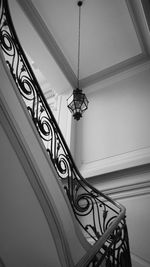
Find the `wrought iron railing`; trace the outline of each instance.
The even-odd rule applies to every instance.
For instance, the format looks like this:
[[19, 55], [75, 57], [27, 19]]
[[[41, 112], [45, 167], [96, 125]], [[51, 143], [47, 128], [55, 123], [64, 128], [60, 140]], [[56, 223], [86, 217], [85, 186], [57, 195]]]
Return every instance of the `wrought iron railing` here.
[[59, 178], [66, 181], [64, 188], [68, 197], [75, 216], [87, 240], [92, 241], [93, 245], [91, 250], [83, 266], [96, 267], [101, 266], [101, 263], [105, 260], [106, 266], [117, 267], [131, 267], [131, 263], [127, 230], [125, 218], [125, 211], [121, 206], [92, 186], [83, 178], [76, 167], [67, 145], [60, 130], [40, 87], [17, 37], [10, 14], [7, 0], [0, 0], [0, 43], [2, 51], [11, 74], [24, 101], [30, 114], [36, 128], [46, 148], [48, 154], [55, 168]]

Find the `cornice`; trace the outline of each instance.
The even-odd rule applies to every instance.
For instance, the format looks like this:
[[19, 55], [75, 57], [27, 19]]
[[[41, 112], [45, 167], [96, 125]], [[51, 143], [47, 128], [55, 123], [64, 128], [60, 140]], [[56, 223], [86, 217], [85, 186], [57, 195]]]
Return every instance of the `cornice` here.
[[142, 53], [138, 55], [123, 61], [110, 67], [105, 69], [101, 71], [91, 75], [81, 80], [80, 83], [82, 87], [83, 88], [87, 88], [93, 84], [100, 83], [98, 82], [104, 81], [110, 78], [116, 77], [116, 75], [120, 75], [121, 79], [123, 79], [123, 76], [125, 72], [131, 72], [133, 68], [138, 67], [139, 65], [139, 69], [142, 65], [143, 64], [148, 63], [150, 59], [149, 56], [146, 55]]
[[[112, 72], [110, 69], [108, 73], [107, 72], [107, 68], [105, 71], [104, 69], [105, 75], [104, 72], [101, 79], [99, 79], [99, 75], [96, 80], [96, 78], [92, 78], [93, 80], [95, 79], [95, 83], [90, 82], [90, 78], [89, 81], [86, 81], [87, 85], [89, 83], [85, 89], [84, 87], [84, 91], [86, 91], [86, 93], [92, 93], [111, 85], [115, 83], [123, 80], [133, 76], [150, 69], [150, 57], [148, 57], [142, 54], [141, 54], [133, 58], [132, 59], [132, 65], [131, 63], [131, 59], [129, 60], [130, 62], [124, 62], [124, 68], [122, 64], [123, 63], [119, 63], [116, 69], [116, 72], [114, 69], [114, 65], [112, 68]], [[104, 74], [105, 76], [105, 78], [104, 79]], [[127, 64], [128, 66], [125, 65]]]

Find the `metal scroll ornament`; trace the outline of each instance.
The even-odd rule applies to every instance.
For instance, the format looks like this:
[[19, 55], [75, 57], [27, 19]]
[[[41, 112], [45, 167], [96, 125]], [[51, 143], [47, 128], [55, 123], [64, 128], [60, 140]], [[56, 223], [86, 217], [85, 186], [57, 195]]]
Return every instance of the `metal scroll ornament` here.
[[[6, 63], [21, 95], [26, 105], [35, 126], [45, 146], [48, 154], [55, 168], [59, 178], [65, 182], [65, 186], [64, 186], [75, 216], [81, 227], [88, 241], [94, 244], [105, 232], [109, 228], [120, 212], [120, 207], [114, 203], [111, 199], [107, 197], [99, 191], [86, 182], [79, 172], [75, 165], [69, 150], [54, 117], [45, 99], [42, 91], [28, 62], [24, 52], [19, 42], [13, 25], [9, 11], [7, 0], [0, 0], [0, 41], [1, 49], [5, 58]], [[98, 267], [104, 259], [107, 263], [107, 266], [117, 266], [122, 267], [126, 266], [131, 267], [127, 230], [125, 220], [124, 218], [116, 230], [112, 234], [90, 262], [88, 266]], [[125, 258], [129, 265], [124, 265]]]

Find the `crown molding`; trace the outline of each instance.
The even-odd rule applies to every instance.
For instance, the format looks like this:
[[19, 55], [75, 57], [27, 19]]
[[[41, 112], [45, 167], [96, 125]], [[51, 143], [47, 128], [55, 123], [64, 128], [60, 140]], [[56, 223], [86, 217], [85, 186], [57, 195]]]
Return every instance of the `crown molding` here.
[[[90, 83], [90, 80], [89, 83], [90, 85], [83, 89], [87, 92], [85, 93], [92, 93], [111, 85], [115, 83], [133, 76], [150, 69], [150, 57], [148, 57], [143, 55], [139, 55], [135, 58], [133, 59], [133, 63], [132, 65], [130, 60], [130, 67], [126, 66], [126, 68], [124, 65], [124, 71], [122, 66], [122, 69], [121, 67], [121, 63], [119, 63], [119, 65], [116, 70], [115, 72], [114, 67], [113, 65], [112, 70], [112, 76], [110, 73], [110, 69], [108, 73], [105, 73], [105, 80], [103, 77], [100, 81], [99, 79], [96, 83], [96, 77], [95, 79], [95, 83]], [[106, 70], [105, 70], [106, 72], [108, 71]]]
[[[137, 67], [141, 68], [142, 65], [145, 64], [149, 63], [150, 59], [150, 57], [142, 53], [138, 55], [123, 61], [110, 67], [105, 69], [101, 71], [91, 75], [81, 80], [80, 83], [82, 87], [88, 89], [88, 87], [92, 85], [106, 80], [110, 78], [116, 77], [118, 74], [122, 80], [125, 72], [131, 73], [132, 69], [134, 72], [134, 68], [138, 68]], [[130, 75], [131, 77], [131, 74]]]

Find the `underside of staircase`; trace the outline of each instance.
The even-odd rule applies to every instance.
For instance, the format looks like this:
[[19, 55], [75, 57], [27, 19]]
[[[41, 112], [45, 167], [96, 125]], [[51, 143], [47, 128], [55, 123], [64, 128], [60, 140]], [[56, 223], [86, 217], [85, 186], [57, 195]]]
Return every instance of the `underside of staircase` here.
[[[65, 140], [60, 130], [40, 87], [23, 51], [15, 31], [11, 17], [7, 0], [0, 0], [0, 33], [1, 55], [1, 80], [3, 83], [1, 93], [1, 110], [4, 115], [1, 119], [2, 123], [6, 119], [5, 126], [9, 120], [8, 127], [5, 129], [10, 139], [15, 127], [18, 137], [15, 142], [18, 147], [21, 151], [24, 161], [20, 159], [22, 165], [26, 163], [28, 167], [34, 174], [32, 179], [30, 178], [30, 184], [36, 197], [40, 204], [43, 215], [47, 221], [55, 251], [59, 258], [58, 265], [55, 261], [55, 267], [59, 266], [93, 267], [104, 266], [109, 267], [131, 267], [131, 262], [128, 235], [126, 221], [125, 208], [89, 184], [79, 172], [75, 164]], [[0, 266], [10, 267], [5, 262], [5, 257], [0, 253]], [[53, 263], [49, 261], [49, 266], [54, 267]], [[36, 166], [34, 172], [31, 163]], [[41, 262], [41, 266], [48, 266]], [[54, 231], [57, 237], [54, 237], [53, 231]], [[40, 258], [40, 254], [35, 256]]]

